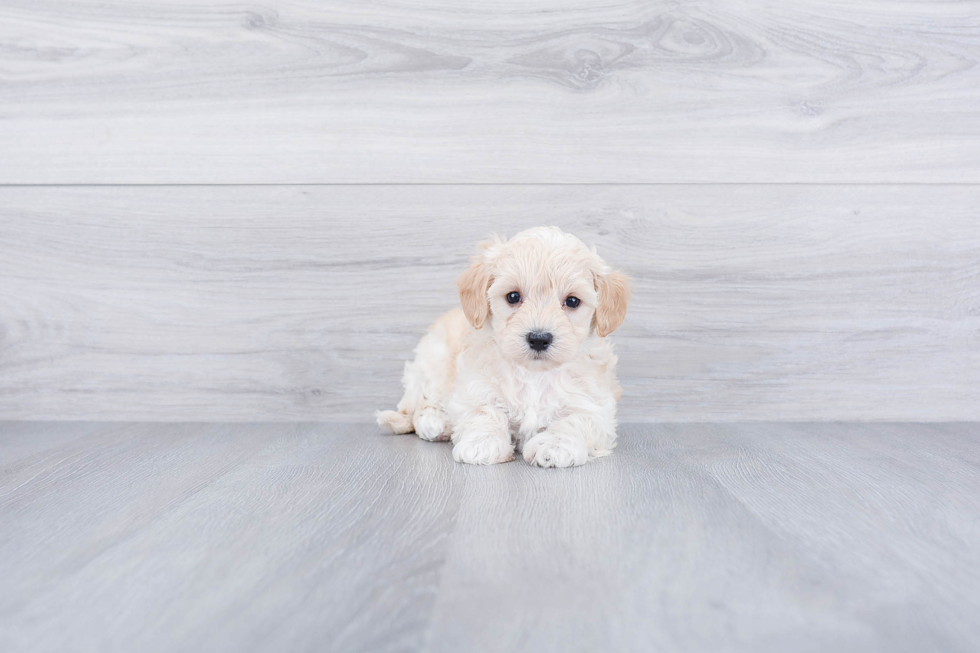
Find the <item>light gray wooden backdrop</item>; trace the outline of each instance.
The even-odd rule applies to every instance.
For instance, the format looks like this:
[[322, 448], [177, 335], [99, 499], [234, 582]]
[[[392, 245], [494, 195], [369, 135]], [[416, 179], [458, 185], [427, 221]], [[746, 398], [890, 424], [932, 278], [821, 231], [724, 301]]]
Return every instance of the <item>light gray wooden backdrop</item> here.
[[359, 419], [398, 400], [401, 363], [429, 321], [455, 302], [452, 283], [475, 242], [487, 233], [549, 223], [573, 230], [634, 277], [635, 301], [617, 340], [622, 354], [623, 418], [666, 420], [795, 419], [980, 420], [980, 2], [806, 0], [793, 3], [697, 1], [598, 3], [588, 0], [289, 2], [237, 5], [203, 0], [159, 0], [151, 4], [86, 0], [7, 0], [0, 7], [0, 418], [206, 420]]

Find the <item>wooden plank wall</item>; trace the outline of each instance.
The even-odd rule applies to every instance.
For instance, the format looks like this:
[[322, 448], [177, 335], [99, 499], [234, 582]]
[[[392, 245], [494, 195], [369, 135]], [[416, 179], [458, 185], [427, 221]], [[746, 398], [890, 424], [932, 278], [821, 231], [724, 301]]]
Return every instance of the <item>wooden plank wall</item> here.
[[94, 1], [9, 0], [0, 7], [0, 418], [200, 420], [359, 419], [398, 400], [400, 365], [429, 321], [455, 302], [452, 283], [476, 241], [492, 230], [508, 234], [536, 224], [557, 224], [596, 244], [609, 261], [633, 275], [636, 293], [627, 322], [618, 334], [626, 420], [971, 420], [980, 413], [980, 2], [806, 0], [794, 3], [695, 1], [596, 3], [584, 0], [508, 0], [490, 5], [444, 0], [374, 3], [280, 1], [241, 6], [198, 0], [157, 0], [154, 4]]

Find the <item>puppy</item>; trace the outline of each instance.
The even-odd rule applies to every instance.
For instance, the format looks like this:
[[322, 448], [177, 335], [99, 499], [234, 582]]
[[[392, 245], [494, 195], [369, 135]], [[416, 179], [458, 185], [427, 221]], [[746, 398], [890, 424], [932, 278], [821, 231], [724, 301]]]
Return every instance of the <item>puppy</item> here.
[[512, 461], [516, 447], [528, 463], [543, 467], [570, 467], [610, 453], [616, 438], [616, 404], [621, 392], [615, 376], [616, 356], [608, 336], [624, 321], [630, 292], [627, 276], [613, 270], [592, 250], [577, 238], [554, 227], [540, 227], [523, 231], [505, 243], [499, 237], [480, 245], [481, 251], [457, 281], [462, 308], [441, 315], [416, 347], [414, 360], [406, 363], [403, 378], [405, 392], [395, 411], [378, 411], [377, 422], [395, 433], [414, 432], [427, 441], [452, 440], [455, 461], [472, 464], [491, 464]]

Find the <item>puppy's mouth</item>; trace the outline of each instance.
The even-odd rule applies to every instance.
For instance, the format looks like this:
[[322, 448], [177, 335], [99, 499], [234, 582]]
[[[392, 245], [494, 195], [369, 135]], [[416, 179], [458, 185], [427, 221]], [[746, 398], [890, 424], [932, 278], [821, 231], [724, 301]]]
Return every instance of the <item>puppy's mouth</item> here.
[[532, 368], [538, 368], [549, 367], [555, 364], [556, 361], [550, 350], [542, 351], [536, 351], [529, 348], [526, 352], [525, 362]]

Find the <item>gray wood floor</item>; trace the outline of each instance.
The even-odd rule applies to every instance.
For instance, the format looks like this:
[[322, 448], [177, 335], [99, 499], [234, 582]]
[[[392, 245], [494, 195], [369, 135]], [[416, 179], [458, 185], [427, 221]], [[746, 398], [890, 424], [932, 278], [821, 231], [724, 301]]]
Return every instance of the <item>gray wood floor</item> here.
[[615, 455], [575, 470], [545, 471], [518, 462], [484, 469], [453, 464], [449, 446], [381, 435], [374, 426], [351, 424], [185, 424], [0, 422], [0, 649], [7, 651], [747, 651], [977, 651], [980, 638], [980, 426], [973, 424], [747, 424], [625, 425]]

